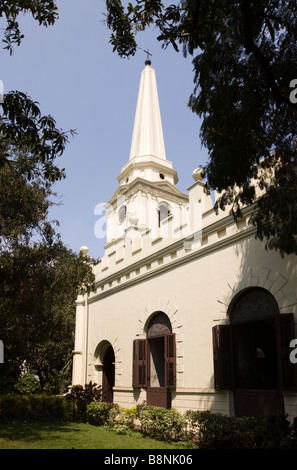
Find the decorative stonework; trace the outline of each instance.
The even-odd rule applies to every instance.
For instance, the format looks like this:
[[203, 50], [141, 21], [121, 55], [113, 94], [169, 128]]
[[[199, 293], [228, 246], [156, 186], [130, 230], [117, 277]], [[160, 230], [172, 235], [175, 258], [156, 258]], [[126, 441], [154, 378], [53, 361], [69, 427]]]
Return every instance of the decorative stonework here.
[[147, 331], [147, 338], [149, 339], [166, 334], [171, 333], [172, 329], [170, 320], [168, 316], [162, 312], [157, 312], [152, 318], [149, 324]]
[[98, 331], [98, 338], [105, 338], [95, 345], [94, 341], [90, 347], [89, 355], [88, 370], [92, 375], [92, 371], [96, 366], [103, 366], [103, 360], [104, 354], [108, 346], [112, 345], [115, 357], [115, 385], [121, 386], [122, 367], [122, 363], [121, 348], [118, 337], [115, 337], [113, 333], [110, 330]]
[[254, 266], [248, 268], [244, 276], [239, 280], [235, 280], [234, 284], [228, 283], [226, 290], [218, 301], [220, 303], [221, 307], [220, 313], [224, 315], [227, 320], [228, 318], [228, 308], [234, 298], [241, 292], [248, 288], [255, 287], [262, 287], [272, 294], [278, 305], [280, 313], [297, 313], [297, 299], [293, 288], [285, 277], [281, 273], [266, 267], [260, 267]]
[[229, 318], [232, 324], [268, 318], [275, 318], [279, 313], [278, 305], [274, 298], [267, 290], [258, 287], [254, 287], [243, 292], [229, 310]]

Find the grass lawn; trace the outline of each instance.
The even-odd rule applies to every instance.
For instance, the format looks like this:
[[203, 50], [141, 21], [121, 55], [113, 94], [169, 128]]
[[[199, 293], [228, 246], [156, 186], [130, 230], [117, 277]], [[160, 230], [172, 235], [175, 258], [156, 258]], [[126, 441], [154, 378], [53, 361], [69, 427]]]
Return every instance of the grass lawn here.
[[133, 433], [133, 435], [118, 434], [109, 428], [93, 426], [86, 423], [27, 423], [20, 422], [16, 423], [0, 424], [0, 449], [104, 449], [183, 449], [179, 444], [171, 444], [144, 437], [139, 433]]

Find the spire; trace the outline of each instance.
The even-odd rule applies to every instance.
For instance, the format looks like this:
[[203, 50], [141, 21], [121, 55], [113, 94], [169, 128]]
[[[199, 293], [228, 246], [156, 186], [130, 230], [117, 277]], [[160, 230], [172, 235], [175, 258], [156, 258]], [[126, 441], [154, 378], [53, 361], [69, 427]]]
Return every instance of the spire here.
[[155, 70], [151, 67], [149, 58], [148, 60], [147, 58], [145, 67], [142, 72], [140, 82], [136, 111], [132, 139], [130, 154], [130, 160], [139, 157], [152, 156], [166, 161], [166, 157], [161, 118], [156, 81]]

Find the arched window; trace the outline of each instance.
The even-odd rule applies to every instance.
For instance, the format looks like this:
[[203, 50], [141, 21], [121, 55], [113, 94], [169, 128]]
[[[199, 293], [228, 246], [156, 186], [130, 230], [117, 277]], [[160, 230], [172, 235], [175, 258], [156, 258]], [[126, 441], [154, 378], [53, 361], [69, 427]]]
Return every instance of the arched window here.
[[125, 221], [127, 212], [127, 207], [124, 205], [122, 205], [119, 210], [118, 213], [118, 217], [119, 223], [123, 223]]
[[147, 328], [147, 338], [134, 340], [133, 347], [133, 387], [141, 387], [147, 389], [147, 404], [169, 408], [171, 407], [171, 389], [176, 388], [176, 356], [175, 335], [172, 331], [171, 323], [167, 315], [162, 312], [156, 312], [150, 321]]
[[115, 382], [115, 357], [114, 350], [111, 344], [106, 340], [102, 340], [98, 345], [95, 351], [94, 357], [95, 361], [95, 367], [98, 372], [98, 382], [102, 384], [102, 401], [113, 403], [113, 389]]
[[273, 411], [283, 409], [283, 401], [282, 390], [295, 390], [296, 384], [294, 366], [290, 363], [288, 346], [290, 341], [294, 337], [294, 321], [293, 314], [280, 314], [277, 302], [270, 292], [262, 288], [251, 288], [240, 293], [230, 304], [229, 311], [230, 325], [218, 325], [213, 328], [214, 366], [215, 389], [219, 390], [226, 389], [233, 390], [235, 415], [240, 416], [267, 416]]
[[164, 204], [160, 204], [159, 208], [158, 209], [158, 224], [159, 228], [161, 226], [161, 222], [169, 217], [171, 214], [170, 210], [168, 206]]

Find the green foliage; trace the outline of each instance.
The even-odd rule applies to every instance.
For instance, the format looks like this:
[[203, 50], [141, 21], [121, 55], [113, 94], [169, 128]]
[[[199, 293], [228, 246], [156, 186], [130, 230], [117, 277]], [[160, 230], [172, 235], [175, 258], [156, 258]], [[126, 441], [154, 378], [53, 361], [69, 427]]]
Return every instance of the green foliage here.
[[92, 425], [101, 426], [107, 425], [111, 426], [114, 425], [117, 416], [119, 412], [119, 406], [113, 403], [97, 402], [93, 402], [87, 405], [86, 412], [87, 421]]
[[91, 381], [87, 384], [85, 386], [77, 385], [72, 386], [67, 396], [67, 400], [74, 402], [75, 418], [78, 421], [86, 421], [87, 417], [87, 408], [89, 404], [96, 402], [100, 402], [102, 397], [102, 387]]
[[101, 401], [102, 393], [102, 387], [91, 381], [87, 384], [84, 385], [86, 386], [76, 385], [72, 386], [67, 398], [71, 400], [85, 402], [83, 403], [89, 404], [92, 402]]
[[183, 440], [185, 437], [184, 429], [185, 423], [182, 415], [173, 408], [172, 409], [168, 409], [152, 406], [143, 406], [138, 408], [137, 416], [141, 424], [141, 429], [143, 433], [147, 434], [151, 437], [167, 441], [176, 441]]
[[132, 433], [136, 430], [155, 439], [170, 442], [174, 441], [179, 442], [184, 446], [191, 447], [197, 446], [202, 449], [252, 449], [297, 448], [296, 420], [291, 424], [287, 419], [287, 415], [281, 412], [272, 414], [268, 419], [253, 417], [238, 418], [208, 411], [188, 411], [183, 415], [174, 409], [167, 409], [160, 407], [141, 405], [128, 409], [121, 408], [113, 404], [98, 402], [94, 402], [87, 406], [87, 418], [89, 423], [99, 426], [110, 425], [120, 434]]
[[[165, 49], [171, 43], [177, 52], [181, 46], [184, 54], [193, 56], [194, 76], [195, 87], [188, 102], [189, 108], [202, 119], [200, 134], [203, 145], [209, 150], [209, 159], [203, 170], [209, 187], [222, 193], [216, 204], [216, 209], [228, 209], [236, 219], [242, 215], [242, 207], [258, 202], [250, 223], [256, 227], [256, 237], [266, 242], [266, 248], [278, 250], [282, 254], [297, 253], [297, 227], [295, 214], [297, 207], [297, 174], [296, 170], [297, 156], [297, 104], [290, 99], [291, 90], [290, 83], [297, 78], [297, 5], [295, 0], [285, 1], [247, 1], [237, 2], [216, 0], [182, 1], [167, 5], [158, 0], [137, 0], [124, 8], [121, 1], [107, 1], [107, 23], [112, 32], [111, 39], [114, 49], [123, 57], [134, 55], [137, 47], [136, 34], [153, 23], [160, 32], [158, 39]], [[259, 189], [265, 193], [259, 196]]]
[[17, 18], [20, 14], [31, 13], [33, 18], [41, 25], [46, 26], [53, 25], [58, 17], [57, 4], [52, 0], [40, 1], [30, 0], [9, 1], [5, 0], [1, 1], [0, 10], [0, 17], [4, 18], [7, 24], [4, 30], [4, 38], [2, 41], [5, 45], [4, 49], [7, 49], [12, 55], [13, 51], [13, 44], [20, 45], [21, 41], [24, 37], [19, 28]]
[[43, 393], [50, 395], [61, 395], [67, 392], [71, 381], [70, 377], [71, 371], [71, 359], [69, 358], [66, 363], [61, 370], [53, 369], [48, 372], [43, 388]]
[[[48, 388], [56, 393], [67, 391], [67, 387], [70, 383], [71, 363], [71, 351], [73, 347], [75, 319], [75, 302], [79, 289], [85, 290], [93, 281], [94, 277], [89, 261], [81, 255], [77, 255], [63, 245], [59, 240], [51, 245], [44, 243], [36, 244], [32, 246], [20, 245], [15, 246], [13, 251], [3, 252], [0, 258], [2, 268], [0, 274], [0, 323], [1, 337], [6, 349], [6, 360], [2, 368], [3, 373], [0, 382], [0, 389], [5, 390], [8, 376], [18, 374], [24, 361], [38, 375], [42, 389]], [[62, 380], [66, 389], [61, 390]], [[68, 384], [66, 380], [66, 374], [68, 378]]]
[[26, 373], [26, 374], [20, 376], [17, 381], [14, 387], [15, 392], [24, 395], [32, 394], [36, 394], [41, 391], [40, 390], [40, 384], [38, 380], [34, 375], [30, 373]]
[[[125, 9], [121, 0], [106, 0], [107, 14], [107, 25], [112, 31], [110, 42], [113, 46], [113, 50], [118, 52], [121, 57], [127, 57], [136, 53], [137, 45], [135, 37], [138, 31], [142, 31], [148, 26], [156, 23], [162, 33], [161, 36], [162, 40], [171, 42], [177, 49], [175, 41], [171, 38], [177, 36], [173, 34], [175, 30], [173, 23], [178, 21], [180, 15], [179, 6], [170, 5], [169, 7], [165, 8], [160, 0], [145, 0], [137, 1], [134, 6], [130, 1]], [[167, 28], [169, 29], [171, 34], [168, 34]]]
[[56, 158], [62, 155], [68, 142], [68, 134], [74, 134], [74, 131], [64, 132], [57, 128], [55, 120], [51, 115], [43, 116], [37, 103], [24, 93], [19, 91], [11, 91], [5, 95], [4, 101], [2, 105], [3, 111], [0, 122], [0, 168], [7, 164], [16, 165], [19, 173], [23, 175], [29, 180], [39, 177], [50, 183], [63, 179], [65, 176], [65, 171], [60, 169], [54, 162]]
[[185, 417], [189, 423], [193, 440], [198, 442], [199, 448], [204, 449], [213, 449], [217, 448], [226, 449], [262, 449], [297, 448], [297, 443], [294, 424], [291, 425], [287, 419], [287, 415], [281, 412], [277, 412], [273, 414], [267, 419], [254, 417], [245, 417], [241, 418], [228, 416], [208, 411], [187, 411]]
[[113, 448], [116, 454], [119, 449], [127, 449], [130, 455], [137, 449], [154, 449], [158, 451], [161, 449], [169, 449], [173, 450], [179, 448], [179, 444], [172, 444], [145, 438], [137, 433], [126, 435], [118, 434], [108, 427], [101, 427], [93, 426], [87, 423], [57, 422], [13, 422], [9, 423], [0, 423], [0, 448], [3, 454], [2, 449], [21, 449], [30, 449], [34, 450], [39, 449], [58, 449], [68, 449], [76, 460], [77, 453], [76, 449], [90, 450], [99, 449], [102, 453], [104, 448], [108, 452]]
[[119, 412], [115, 419], [114, 428], [118, 433], [126, 433], [130, 431], [134, 431], [137, 427], [136, 422], [138, 414], [137, 409], [137, 407], [134, 407], [130, 408], [119, 408]]
[[[15, 382], [20, 374], [23, 362], [39, 377], [41, 389], [50, 393], [65, 393], [70, 382], [71, 364], [71, 354], [74, 338], [75, 301], [78, 293], [82, 293], [91, 288], [94, 278], [91, 265], [94, 260], [71, 251], [61, 241], [56, 231], [57, 222], [48, 220], [48, 211], [56, 199], [52, 188], [54, 183], [65, 178], [65, 170], [56, 164], [57, 158], [62, 156], [68, 142], [68, 136], [75, 131], [64, 132], [57, 127], [55, 119], [49, 115], [42, 115], [39, 104], [21, 91], [12, 91], [5, 94], [0, 121], [0, 322], [1, 339], [5, 345], [5, 362], [1, 368], [0, 393], [13, 391]], [[30, 13], [40, 25], [48, 26], [54, 24], [58, 16], [56, 2], [50, 1], [1, 1], [0, 16], [4, 22], [5, 48], [12, 52], [13, 45], [20, 45], [22, 37], [17, 20], [20, 14]]]
[[73, 421], [73, 403], [67, 400], [66, 397], [41, 395], [0, 395], [0, 422], [17, 421]]
[[[160, 441], [178, 442], [181, 447], [207, 449], [297, 449], [297, 418], [290, 424], [285, 413], [279, 412], [272, 414], [268, 419], [252, 417], [238, 418], [208, 411], [187, 411], [184, 415], [173, 409], [166, 409], [152, 406], [140, 405], [129, 409], [121, 408], [117, 404], [94, 401], [94, 395], [98, 397], [95, 384], [89, 383], [84, 398], [82, 398], [83, 392], [78, 386], [73, 392], [72, 397], [39, 395], [0, 395], [0, 422], [5, 423], [13, 421], [38, 421], [43, 422], [72, 421], [84, 421], [95, 426], [107, 426], [121, 434], [135, 435], [135, 431]], [[84, 415], [78, 420], [77, 411], [77, 402], [84, 403]]]
[[[48, 220], [48, 211], [54, 195], [51, 188], [52, 182], [60, 177], [53, 162], [55, 151], [62, 151], [59, 142], [54, 142], [55, 137], [44, 128], [48, 140], [44, 140], [45, 136], [35, 136], [37, 125], [34, 121], [37, 110], [32, 111], [31, 104], [22, 101], [12, 103], [16, 108], [15, 114], [8, 113], [7, 117], [0, 122], [0, 235], [1, 239], [0, 252], [0, 323], [1, 339], [5, 345], [6, 360], [2, 368], [0, 387], [1, 392], [13, 390], [13, 383], [20, 372], [22, 363], [26, 360], [29, 367], [38, 374], [42, 390], [46, 387], [50, 393], [65, 393], [70, 380], [71, 351], [73, 346], [75, 307], [75, 301], [78, 293], [83, 293], [92, 286], [94, 279], [91, 265], [94, 261], [87, 257], [76, 254], [64, 246], [54, 228], [54, 223]], [[40, 149], [44, 143], [44, 155]]]
[[253, 417], [237, 418], [228, 416], [220, 413], [216, 413], [208, 411], [187, 411], [185, 417], [189, 424], [191, 434], [193, 439], [198, 442], [200, 446], [206, 446], [209, 442], [213, 442], [221, 433], [225, 436], [226, 434], [226, 441], [230, 432], [236, 433], [240, 433], [239, 440], [244, 436], [245, 436], [246, 441], [249, 441], [249, 431], [253, 429], [253, 432], [262, 432], [265, 424], [264, 419]]

